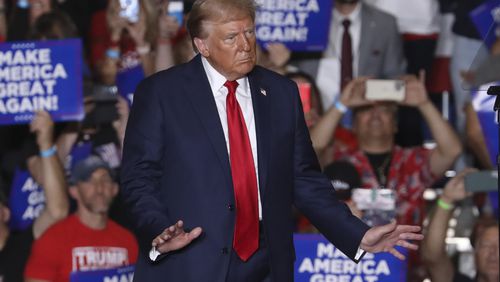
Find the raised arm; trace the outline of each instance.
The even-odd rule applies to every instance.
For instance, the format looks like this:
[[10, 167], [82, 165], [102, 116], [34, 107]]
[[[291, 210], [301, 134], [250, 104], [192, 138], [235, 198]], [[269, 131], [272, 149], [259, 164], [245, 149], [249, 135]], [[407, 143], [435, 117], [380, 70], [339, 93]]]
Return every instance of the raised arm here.
[[40, 177], [41, 185], [43, 186], [45, 195], [45, 207], [38, 218], [35, 220], [33, 230], [35, 238], [39, 238], [45, 230], [58, 221], [65, 218], [69, 211], [69, 200], [66, 191], [66, 185], [64, 175], [64, 171], [58, 157], [53, 139], [53, 129], [54, 125], [49, 113], [42, 111], [36, 114], [35, 118], [30, 125], [30, 130], [36, 134], [37, 143], [40, 151], [40, 156], [35, 156], [33, 162], [40, 164], [35, 166], [38, 170]]
[[464, 187], [464, 176], [471, 170], [465, 170], [448, 182], [445, 187], [442, 194], [438, 200], [437, 204], [430, 216], [430, 220], [425, 238], [422, 244], [421, 255], [425, 264], [429, 271], [432, 281], [444, 281], [442, 282], [452, 281], [454, 270], [452, 262], [446, 252], [446, 244], [445, 242], [449, 219], [452, 217], [454, 203], [461, 200], [467, 196]]
[[116, 132], [119, 139], [120, 145], [120, 149], [123, 150], [123, 140], [124, 142], [126, 128], [129, 115], [129, 105], [126, 99], [118, 95], [117, 98], [118, 100], [116, 104], [117, 111], [118, 115], [118, 119], [113, 122], [112, 124]]
[[353, 80], [347, 84], [342, 93], [340, 99], [340, 105], [334, 105], [325, 113], [314, 127], [310, 131], [313, 147], [317, 153], [318, 153], [325, 149], [332, 141], [332, 137], [344, 113], [342, 106], [349, 108], [371, 103], [364, 98], [366, 77], [361, 77]]
[[167, 14], [167, 9], [168, 1], [163, 1], [160, 7], [160, 14], [158, 17], [158, 37], [156, 45], [155, 72], [167, 69], [175, 64], [172, 42], [172, 38], [176, 35], [181, 23], [178, 23], [175, 17], [169, 16]]
[[432, 103], [428, 97], [424, 81], [424, 73], [421, 71], [419, 80], [413, 76], [409, 76], [405, 78], [406, 82], [406, 94], [405, 99], [402, 104], [418, 108], [430, 128], [433, 137], [437, 146], [431, 151], [430, 163], [431, 171], [434, 176], [440, 176], [451, 166], [462, 151], [462, 146], [458, 137], [448, 122], [444, 120], [440, 113]]

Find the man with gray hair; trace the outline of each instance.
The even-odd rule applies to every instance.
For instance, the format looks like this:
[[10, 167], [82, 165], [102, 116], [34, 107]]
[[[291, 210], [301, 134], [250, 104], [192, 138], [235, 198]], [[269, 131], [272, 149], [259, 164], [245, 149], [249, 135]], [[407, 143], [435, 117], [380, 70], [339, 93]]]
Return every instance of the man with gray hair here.
[[[157, 281], [162, 278], [171, 281], [293, 281], [294, 248], [293, 244], [292, 203], [329, 239], [352, 260], [358, 260], [364, 251], [372, 252], [389, 251], [400, 259], [404, 258], [394, 247], [398, 245], [413, 249], [418, 246], [405, 240], [421, 240], [420, 227], [391, 224], [370, 228], [350, 213], [349, 209], [334, 197], [329, 179], [321, 173], [307, 130], [296, 84], [290, 80], [256, 65], [255, 4], [250, 0], [202, 0], [194, 2], [187, 24], [195, 48], [199, 54], [190, 62], [153, 75], [142, 82], [137, 89], [126, 132], [121, 180], [124, 199], [130, 209], [141, 250], [134, 278], [138, 281]], [[169, 229], [178, 219], [183, 222]]]

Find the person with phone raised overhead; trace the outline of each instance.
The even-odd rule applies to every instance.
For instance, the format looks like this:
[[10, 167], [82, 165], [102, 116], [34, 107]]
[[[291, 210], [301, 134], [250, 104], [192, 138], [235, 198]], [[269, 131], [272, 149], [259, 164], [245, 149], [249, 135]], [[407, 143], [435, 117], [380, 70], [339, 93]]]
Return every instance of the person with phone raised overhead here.
[[[348, 108], [353, 108], [353, 131], [357, 138], [359, 144], [357, 149], [344, 148], [336, 146], [333, 153], [335, 160], [346, 160], [354, 164], [362, 177], [362, 187], [367, 188], [383, 187], [395, 190], [396, 202], [396, 218], [399, 223], [406, 224], [421, 224], [424, 217], [424, 210], [423, 191], [442, 175], [453, 163], [462, 150], [462, 146], [457, 136], [450, 125], [442, 117], [439, 112], [429, 99], [425, 87], [423, 72], [418, 80], [415, 76], [405, 76], [401, 79], [405, 82], [404, 98], [400, 102], [396, 102], [399, 98], [391, 98], [391, 93], [381, 93], [370, 97], [384, 97], [383, 100], [367, 100], [365, 92], [373, 92], [373, 89], [366, 89], [368, 78], [358, 78], [350, 82], [344, 90], [341, 96], [334, 105], [311, 130], [311, 140], [316, 151], [321, 152], [335, 140], [331, 138], [341, 118]], [[396, 145], [394, 141], [397, 130], [397, 113], [398, 105], [413, 106], [421, 112], [429, 126], [436, 145], [433, 149], [421, 147], [402, 148]]]
[[107, 9], [102, 11], [96, 12], [92, 18], [90, 30], [90, 61], [96, 72], [101, 83], [108, 85], [114, 85], [117, 72], [124, 70], [131, 69], [137, 66], [142, 66], [143, 71], [146, 76], [154, 73], [154, 62], [151, 51], [156, 41], [156, 28], [157, 20], [153, 1], [131, 0], [109, 0]]
[[465, 169], [446, 184], [430, 218], [426, 236], [422, 243], [421, 255], [429, 272], [432, 281], [441, 281], [446, 282], [450, 281], [463, 282], [471, 281], [486, 282], [499, 281], [499, 226], [497, 221], [493, 218], [483, 217], [476, 222], [475, 226], [470, 238], [470, 242], [474, 249], [474, 262], [476, 273], [474, 280], [459, 272], [453, 264], [451, 259], [446, 252], [446, 238], [448, 227], [448, 223], [453, 213], [454, 209], [456, 203], [466, 198], [471, 193], [467, 189], [464, 179], [475, 172], [471, 169]]

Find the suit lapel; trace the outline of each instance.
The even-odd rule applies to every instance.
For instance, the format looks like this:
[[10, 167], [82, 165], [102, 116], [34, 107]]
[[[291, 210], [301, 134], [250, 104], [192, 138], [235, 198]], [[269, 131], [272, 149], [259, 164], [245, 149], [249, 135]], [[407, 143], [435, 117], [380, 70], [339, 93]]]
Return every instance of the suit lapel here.
[[271, 98], [270, 95], [273, 95], [259, 77], [255, 69], [248, 75], [251, 92], [255, 122], [257, 146], [257, 152], [259, 175], [259, 185], [261, 192], [261, 198], [264, 199], [268, 172], [268, 163], [270, 155], [269, 149], [270, 147], [270, 119], [269, 102]]
[[[201, 58], [199, 55], [190, 62], [190, 67], [188, 73], [190, 83], [186, 87], [186, 93], [208, 136], [218, 157], [219, 162], [223, 169], [228, 186], [232, 187], [230, 163], [223, 131], [218, 114], [217, 109], [207, 76], [206, 75], [201, 62]], [[270, 96], [269, 88], [264, 85], [255, 70], [248, 75], [251, 92], [255, 122], [257, 145], [257, 152], [259, 175], [259, 185], [261, 192], [261, 198], [264, 198], [268, 172], [268, 168], [270, 140], [269, 104]]]
[[213, 95], [207, 76], [203, 68], [200, 55], [198, 55], [189, 63], [190, 67], [188, 73], [186, 74], [189, 78], [190, 83], [186, 87], [186, 93], [193, 106], [195, 111], [198, 116], [213, 147], [217, 155], [219, 161], [223, 169], [228, 186], [232, 188], [229, 159], [224, 134]]

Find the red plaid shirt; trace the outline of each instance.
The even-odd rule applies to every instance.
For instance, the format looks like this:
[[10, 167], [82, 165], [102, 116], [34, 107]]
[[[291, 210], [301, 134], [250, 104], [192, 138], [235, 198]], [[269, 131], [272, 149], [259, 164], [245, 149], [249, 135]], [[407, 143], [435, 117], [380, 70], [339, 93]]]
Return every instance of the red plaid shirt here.
[[[421, 147], [403, 148], [395, 146], [392, 152], [392, 156], [386, 188], [396, 190], [397, 220], [399, 224], [412, 224], [421, 225], [424, 215], [424, 204], [423, 193], [426, 187], [430, 187], [436, 179], [432, 174], [430, 168], [430, 150]], [[362, 188], [382, 187], [381, 186], [368, 159], [362, 150], [341, 150], [334, 151], [334, 160], [343, 160], [348, 161], [354, 165], [361, 176]]]

